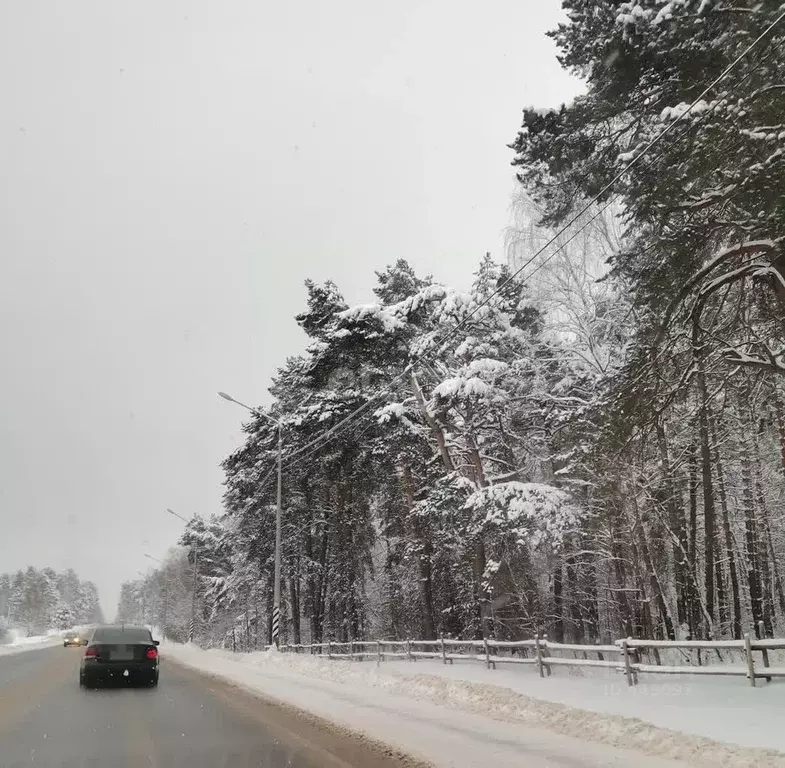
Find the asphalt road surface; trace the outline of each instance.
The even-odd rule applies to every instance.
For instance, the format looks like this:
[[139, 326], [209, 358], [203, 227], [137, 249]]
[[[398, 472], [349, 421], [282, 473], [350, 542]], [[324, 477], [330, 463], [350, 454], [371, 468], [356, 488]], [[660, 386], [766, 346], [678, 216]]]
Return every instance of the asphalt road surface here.
[[82, 649], [58, 647], [0, 656], [0, 767], [75, 768], [234, 768], [410, 768], [421, 764], [310, 717], [169, 662], [162, 652], [159, 688], [152, 689], [127, 687], [86, 690], [78, 687], [78, 668]]

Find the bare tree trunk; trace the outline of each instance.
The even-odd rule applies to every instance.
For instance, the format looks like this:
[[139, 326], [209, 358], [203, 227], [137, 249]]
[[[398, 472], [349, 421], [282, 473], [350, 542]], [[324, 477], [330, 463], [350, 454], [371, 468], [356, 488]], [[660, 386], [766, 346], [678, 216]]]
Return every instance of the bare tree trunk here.
[[323, 642], [325, 618], [327, 602], [328, 577], [327, 570], [327, 561], [329, 537], [327, 530], [323, 530], [321, 539], [317, 563], [317, 571], [314, 580], [314, 618], [313, 622], [315, 642]]
[[688, 622], [691, 637], [695, 638], [699, 635], [700, 617], [698, 606], [700, 595], [698, 583], [697, 544], [697, 512], [698, 468], [697, 441], [693, 432], [690, 438], [690, 444], [688, 457], [689, 471], [688, 491], [689, 501], [688, 539], [687, 561], [686, 566], [689, 574], [686, 584], [687, 590], [686, 597]]
[[666, 435], [662, 420], [658, 419], [656, 423], [656, 430], [664, 483], [667, 498], [668, 522], [670, 528], [675, 534], [677, 541], [673, 542], [672, 549], [672, 555], [677, 605], [677, 621], [680, 626], [687, 623], [687, 615], [686, 598], [687, 590], [686, 565], [684, 554], [688, 547], [684, 513], [680, 503], [672, 471]]
[[479, 624], [478, 631], [478, 638], [480, 639], [489, 637], [489, 621], [486, 608], [488, 602], [486, 593], [483, 586], [484, 575], [487, 562], [484, 542], [480, 536], [473, 545], [472, 562], [472, 567], [474, 587], [474, 597], [477, 616]]
[[585, 622], [588, 627], [587, 637], [583, 638], [588, 642], [595, 642], [599, 640], [600, 634], [600, 628], [599, 619], [600, 613], [598, 587], [598, 558], [590, 555], [590, 562], [586, 564], [587, 573], [584, 582], [586, 584], [587, 596], [585, 604]]
[[664, 625], [667, 639], [675, 639], [675, 634], [673, 622], [661, 584], [654, 565], [645, 531], [642, 523], [636, 511], [635, 527], [638, 533], [640, 551], [648, 577], [649, 585], [649, 593], [653, 596]]
[[[754, 470], [757, 502], [759, 512], [758, 539], [758, 560], [760, 571], [760, 582], [763, 604], [763, 614], [764, 628], [767, 636], [771, 637], [773, 633], [774, 602], [776, 591], [776, 564], [769, 556], [769, 548], [770, 534], [766, 502], [761, 473], [762, 462], [757, 434], [753, 431]], [[751, 422], [754, 415], [752, 406], [749, 402]]]
[[557, 562], [553, 569], [553, 590], [554, 614], [553, 635], [556, 642], [564, 642], [563, 602], [563, 587], [562, 566], [561, 559], [557, 557]]
[[772, 569], [774, 581], [774, 591], [780, 610], [781, 617], [785, 617], [785, 594], [779, 570], [777, 566], [777, 560], [770, 527], [767, 523], [766, 528], [766, 532], [768, 548], [768, 553]]
[[[478, 602], [478, 609], [481, 625], [482, 637], [487, 639], [491, 634], [491, 625], [489, 613], [490, 594], [485, 584], [484, 576], [486, 565], [486, 555], [485, 542], [481, 531], [474, 546], [474, 570], [476, 581], [475, 591]], [[472, 479], [478, 487], [486, 487], [487, 483], [481, 457], [473, 436], [468, 432], [465, 437], [469, 456], [472, 466]]]
[[714, 465], [716, 469], [718, 491], [722, 521], [722, 533], [725, 553], [728, 563], [731, 593], [732, 617], [732, 635], [734, 639], [741, 639], [742, 635], [741, 618], [741, 605], [739, 581], [729, 515], [723, 465], [720, 454], [715, 423], [712, 419], [711, 426], [712, 441], [714, 445]]
[[[625, 565], [624, 551], [618, 529], [623, 519], [623, 514], [622, 510], [613, 509], [611, 514], [614, 516], [609, 520], [610, 549], [613, 567], [613, 575], [617, 588], [614, 594], [618, 609], [622, 632], [625, 637], [631, 637], [633, 633], [633, 617], [628, 595], [627, 589], [627, 577]], [[617, 487], [616, 492], [621, 499], [621, 489]]]
[[725, 629], [730, 623], [730, 608], [726, 589], [724, 576], [721, 565], [721, 559], [718, 557], [715, 561], [715, 582], [717, 593], [717, 617], [719, 624], [719, 629], [716, 633], [716, 637], [722, 637]]
[[304, 545], [307, 578], [306, 583], [306, 610], [308, 614], [309, 622], [309, 627], [310, 643], [317, 643], [317, 623], [316, 619], [317, 603], [316, 578], [314, 566], [313, 533], [310, 528], [305, 534]]
[[783, 395], [778, 382], [775, 380], [773, 384], [773, 399], [775, 416], [777, 424], [779, 441], [781, 469], [785, 475], [785, 405], [783, 405]]
[[293, 642], [295, 644], [300, 644], [301, 640], [300, 627], [300, 604], [297, 585], [298, 581], [294, 567], [292, 567], [289, 581], [290, 591], [291, 614]]
[[[706, 612], [712, 623], [715, 617], [714, 601], [715, 597], [715, 556], [714, 551], [716, 534], [715, 529], [715, 503], [711, 464], [712, 464], [709, 434], [709, 407], [703, 354], [699, 346], [700, 341], [696, 324], [693, 337], [697, 366], [697, 374], [696, 378], [699, 400], [699, 430], [704, 512], [704, 578], [706, 598]], [[706, 626], [706, 633], [710, 638], [713, 634], [713, 626]]]
[[697, 470], [698, 463], [695, 438], [691, 436], [689, 451], [689, 484], [688, 488], [689, 504], [688, 535], [688, 567], [694, 568], [697, 561], [697, 491], [698, 487]]
[[444, 431], [433, 416], [429, 411], [423, 394], [418, 381], [413, 371], [410, 374], [410, 381], [422, 416], [424, 420], [429, 426], [436, 441], [437, 445], [444, 467], [448, 472], [454, 470], [454, 465], [447, 446]]
[[402, 470], [404, 497], [407, 511], [415, 526], [414, 535], [418, 542], [417, 562], [418, 566], [418, 588], [420, 601], [423, 639], [431, 640], [436, 639], [434, 616], [432, 576], [432, 568], [433, 546], [429, 536], [424, 530], [424, 525], [416, 520], [412, 515], [415, 502], [414, 493], [414, 485], [410, 466], [404, 463]]
[[740, 457], [742, 489], [742, 506], [745, 523], [745, 559], [752, 617], [754, 625], [763, 620], [763, 597], [759, 578], [758, 551], [758, 538], [753, 489], [753, 473], [751, 452], [748, 442], [748, 431], [750, 426], [744, 416], [746, 408], [745, 397], [749, 397], [749, 391], [745, 388], [738, 393], [738, 404], [740, 413], [739, 430]]
[[641, 565], [642, 557], [638, 550], [639, 550], [634, 531], [631, 530], [630, 547], [633, 571], [635, 579], [635, 591], [636, 595], [634, 605], [633, 637], [643, 637], [647, 636], [647, 620], [646, 607], [648, 603], [648, 599], [645, 582], [643, 578]]
[[582, 613], [580, 609], [580, 604], [576, 560], [572, 543], [570, 543], [570, 551], [565, 560], [566, 586], [566, 614], [569, 620], [567, 635], [573, 643], [585, 640]]

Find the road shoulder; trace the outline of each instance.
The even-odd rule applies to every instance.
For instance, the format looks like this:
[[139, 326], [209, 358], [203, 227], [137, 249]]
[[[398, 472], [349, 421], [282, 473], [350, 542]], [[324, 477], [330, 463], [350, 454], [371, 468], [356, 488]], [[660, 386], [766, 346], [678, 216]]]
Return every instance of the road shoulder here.
[[164, 652], [164, 658], [190, 666], [202, 673], [223, 678], [252, 693], [305, 710], [351, 731], [388, 744], [436, 766], [485, 767], [490, 763], [498, 768], [520, 766], [523, 760], [527, 766], [600, 768], [633, 764], [642, 768], [669, 768], [684, 764], [634, 751], [554, 733], [543, 728], [514, 722], [505, 722], [422, 699], [414, 698], [384, 689], [384, 680], [378, 687], [294, 674], [274, 660], [257, 659], [261, 654], [253, 654], [255, 662], [220, 651], [205, 652], [193, 647], [171, 646]]
[[166, 675], [175, 674], [194, 685], [207, 686], [211, 694], [240, 716], [258, 723], [278, 735], [281, 741], [297, 744], [312, 761], [327, 768], [370, 766], [377, 768], [429, 768], [430, 763], [407, 754], [366, 734], [351, 730], [302, 708], [276, 698], [268, 696], [257, 690], [250, 690], [218, 674], [200, 670], [170, 657], [162, 660], [162, 690], [166, 683]]

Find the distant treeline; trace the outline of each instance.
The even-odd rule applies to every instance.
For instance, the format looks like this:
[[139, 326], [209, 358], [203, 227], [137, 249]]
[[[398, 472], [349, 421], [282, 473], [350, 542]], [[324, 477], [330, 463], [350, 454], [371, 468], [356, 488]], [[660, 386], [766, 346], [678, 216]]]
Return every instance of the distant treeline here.
[[51, 628], [65, 629], [75, 625], [99, 622], [103, 621], [97, 590], [93, 582], [81, 580], [72, 568], [59, 573], [50, 568], [37, 569], [31, 566], [12, 574], [0, 574], [0, 641], [9, 628], [21, 629], [29, 635], [40, 634]]

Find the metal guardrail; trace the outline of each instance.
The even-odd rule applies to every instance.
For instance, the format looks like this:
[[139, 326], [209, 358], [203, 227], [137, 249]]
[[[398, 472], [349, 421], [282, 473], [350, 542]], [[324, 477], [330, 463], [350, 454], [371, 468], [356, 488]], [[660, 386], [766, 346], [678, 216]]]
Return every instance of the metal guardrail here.
[[[500, 664], [519, 664], [536, 666], [541, 677], [551, 676], [552, 667], [593, 667], [613, 669], [624, 674], [629, 686], [637, 684], [639, 674], [690, 674], [746, 677], [754, 688], [758, 679], [769, 681], [774, 677], [785, 677], [785, 667], [769, 666], [769, 650], [785, 650], [785, 639], [756, 639], [747, 634], [740, 640], [650, 640], [635, 638], [620, 639], [611, 645], [574, 644], [550, 642], [545, 635], [518, 641], [442, 639], [434, 640], [377, 640], [281, 645], [279, 650], [286, 653], [324, 654], [330, 659], [366, 660], [375, 659], [378, 664], [389, 659], [441, 659], [445, 665], [460, 661], [480, 661], [493, 670]], [[708, 651], [733, 650], [740, 652], [744, 663], [736, 666], [728, 664], [664, 665], [659, 663], [659, 649]], [[640, 661], [640, 651], [653, 651], [658, 664], [645, 664]], [[762, 667], [757, 667], [753, 655], [757, 651], [762, 656]], [[573, 653], [573, 658], [566, 657], [564, 653]], [[588, 658], [591, 653], [597, 658]]]

